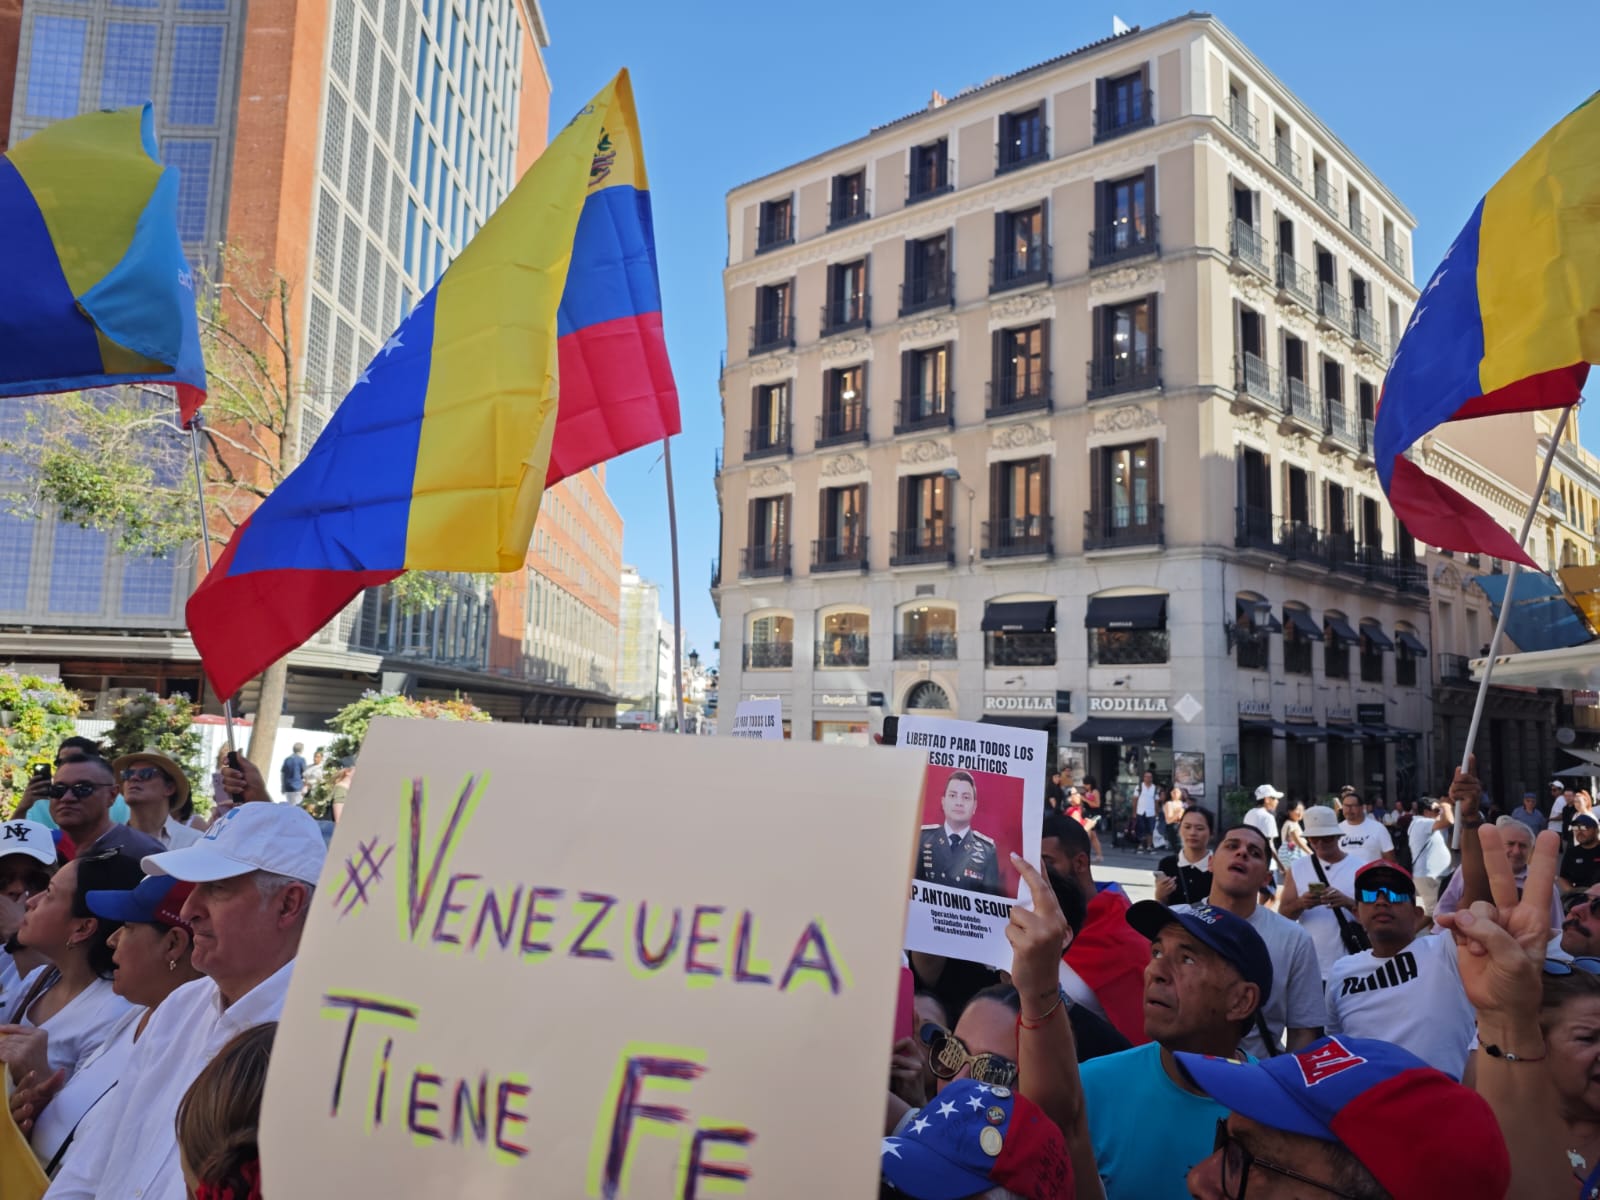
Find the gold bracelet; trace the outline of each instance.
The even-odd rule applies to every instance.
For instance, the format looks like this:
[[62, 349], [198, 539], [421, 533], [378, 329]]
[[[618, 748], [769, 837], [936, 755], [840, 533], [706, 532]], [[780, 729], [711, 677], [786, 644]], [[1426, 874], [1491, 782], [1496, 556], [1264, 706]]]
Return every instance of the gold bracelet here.
[[1031, 1022], [1019, 1012], [1018, 1017], [1018, 1024], [1020, 1029], [1029, 1030], [1036, 1030], [1043, 1027], [1044, 1023], [1063, 1005], [1063, 995], [1058, 991], [1055, 1002], [1046, 1010]]

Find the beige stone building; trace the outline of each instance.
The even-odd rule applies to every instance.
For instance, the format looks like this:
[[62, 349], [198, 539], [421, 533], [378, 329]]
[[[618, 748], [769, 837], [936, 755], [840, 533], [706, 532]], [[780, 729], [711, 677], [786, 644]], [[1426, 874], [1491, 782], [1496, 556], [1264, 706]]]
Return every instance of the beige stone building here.
[[1360, 160], [1215, 18], [1193, 15], [1095, 43], [911, 114], [729, 193], [722, 552], [712, 583], [722, 618], [723, 722], [743, 697], [779, 695], [795, 738], [866, 742], [884, 715], [916, 710], [1047, 728], [1059, 761], [1122, 788], [1147, 765], [1207, 796], [1268, 781], [1309, 798], [1349, 781], [1400, 796], [1415, 791], [1431, 718], [1427, 571], [1383, 500], [1367, 449], [1378, 386], [1413, 303], [1410, 214]]

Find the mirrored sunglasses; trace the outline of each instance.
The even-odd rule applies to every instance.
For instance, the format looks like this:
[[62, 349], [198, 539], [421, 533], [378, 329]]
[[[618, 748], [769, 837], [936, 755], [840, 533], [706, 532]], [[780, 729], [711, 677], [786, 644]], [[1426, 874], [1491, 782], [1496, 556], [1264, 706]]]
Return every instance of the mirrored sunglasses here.
[[1408, 904], [1414, 902], [1414, 894], [1404, 890], [1383, 886], [1376, 887], [1362, 887], [1357, 889], [1358, 900], [1362, 903], [1375, 903], [1381, 898], [1392, 904]]
[[921, 1025], [919, 1038], [928, 1049], [931, 1067], [936, 1077], [943, 1080], [953, 1079], [966, 1067], [972, 1080], [992, 1086], [1012, 1086], [1016, 1081], [1018, 1070], [1017, 1064], [1004, 1056], [991, 1053], [972, 1054], [961, 1040], [951, 1032], [930, 1021]]

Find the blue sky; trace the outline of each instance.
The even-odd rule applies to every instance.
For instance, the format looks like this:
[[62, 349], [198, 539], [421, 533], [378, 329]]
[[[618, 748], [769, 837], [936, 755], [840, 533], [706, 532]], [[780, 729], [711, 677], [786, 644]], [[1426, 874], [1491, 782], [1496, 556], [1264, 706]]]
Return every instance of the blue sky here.
[[[684, 624], [688, 642], [710, 660], [720, 627], [708, 591], [710, 562], [718, 553], [718, 513], [711, 469], [722, 435], [716, 377], [725, 337], [720, 276], [727, 249], [724, 201], [728, 188], [865, 133], [870, 127], [923, 107], [933, 89], [948, 94], [1107, 36], [1114, 14], [1131, 24], [1153, 25], [1184, 11], [1176, 6], [1118, 0], [1112, 7], [1059, 2], [999, 10], [959, 0], [761, 5], [704, 0], [684, 5], [628, 0], [618, 3], [545, 0], [556, 129], [622, 65], [632, 70], [652, 189], [668, 342], [681, 399], [685, 431], [673, 447], [681, 546]], [[1593, 48], [1600, 40], [1600, 5], [1575, 0], [1542, 6], [1472, 0], [1348, 0], [1335, 6], [1264, 1], [1214, 4], [1211, 10], [1396, 193], [1418, 219], [1414, 266], [1425, 280], [1479, 197], [1524, 150], [1597, 87]], [[625, 521], [624, 558], [662, 586], [664, 608], [670, 603], [670, 567], [660, 449], [649, 447], [614, 463], [607, 483]], [[1600, 415], [1583, 427], [1584, 443], [1600, 453]]]

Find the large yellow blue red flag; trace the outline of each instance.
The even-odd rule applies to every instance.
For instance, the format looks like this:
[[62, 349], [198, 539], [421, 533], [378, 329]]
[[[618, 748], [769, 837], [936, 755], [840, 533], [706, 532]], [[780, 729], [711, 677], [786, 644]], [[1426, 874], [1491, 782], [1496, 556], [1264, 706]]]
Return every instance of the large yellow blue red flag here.
[[1412, 535], [1440, 548], [1489, 554], [1538, 568], [1520, 545], [1483, 510], [1441, 480], [1431, 477], [1404, 456], [1420, 439], [1445, 422], [1571, 405], [1577, 399], [1591, 363], [1600, 361], [1600, 104], [1593, 96], [1539, 140], [1484, 196], [1424, 289], [1386, 377], [1375, 424], [1374, 451], [1379, 478], [1393, 508]]
[[624, 70], [571, 121], [368, 365], [304, 461], [242, 525], [187, 605], [188, 624], [209, 679], [223, 697], [310, 637], [365, 587], [383, 584], [407, 570], [498, 572], [522, 568], [543, 492], [550, 483], [615, 455], [679, 431], [678, 403], [664, 346], [648, 187], [629, 78]]
[[58, 122], [13, 147], [0, 161], [0, 235], [7, 249], [4, 272], [0, 272], [0, 396], [41, 394], [136, 382], [174, 385], [185, 422], [203, 403], [206, 383], [198, 336], [192, 275], [184, 258], [177, 223], [178, 174], [158, 161], [150, 105], [95, 113]]

